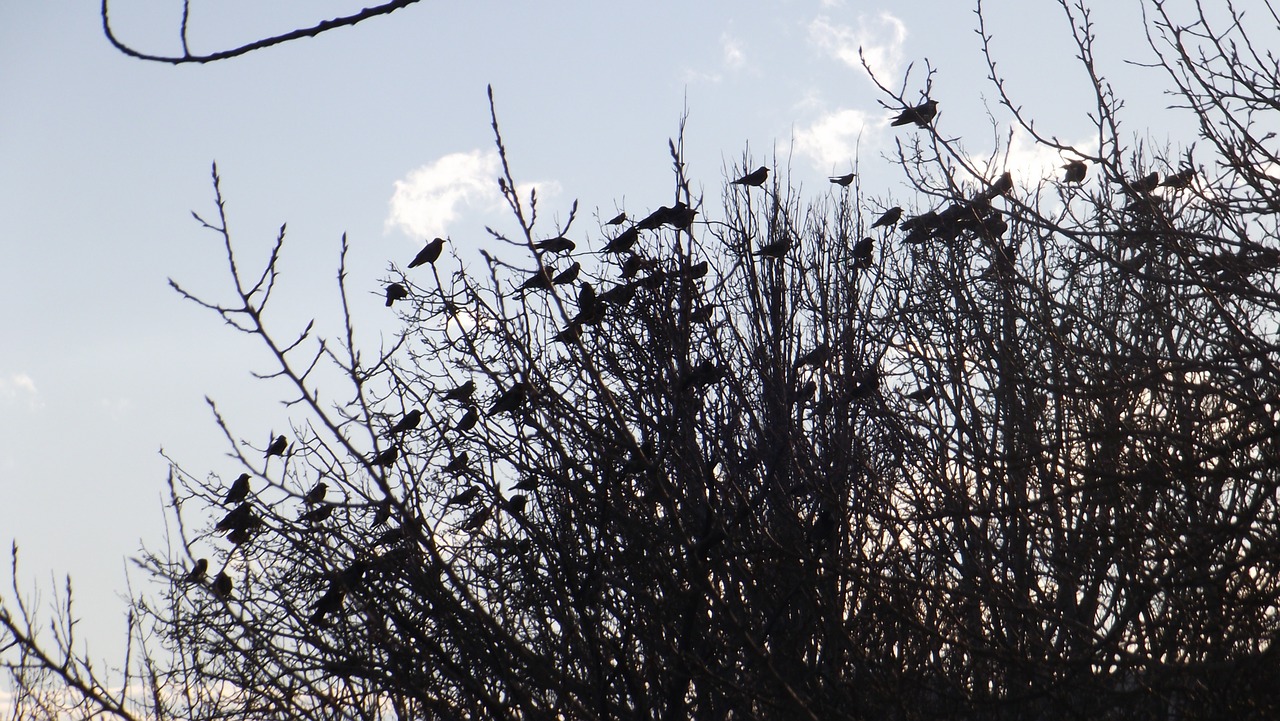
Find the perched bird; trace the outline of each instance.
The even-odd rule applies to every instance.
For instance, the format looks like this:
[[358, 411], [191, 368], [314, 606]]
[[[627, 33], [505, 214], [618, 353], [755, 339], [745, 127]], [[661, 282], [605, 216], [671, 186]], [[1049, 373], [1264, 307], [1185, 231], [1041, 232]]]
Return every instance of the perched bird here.
[[407, 529], [403, 526], [390, 528], [379, 535], [374, 541], [372, 545], [375, 548], [386, 545], [394, 544], [407, 538]]
[[182, 580], [185, 583], [199, 583], [205, 578], [208, 567], [208, 558], [200, 558], [195, 563], [191, 570], [186, 574]]
[[461, 401], [466, 402], [473, 393], [476, 387], [474, 380], [470, 380], [448, 391], [444, 394], [444, 400]]
[[873, 258], [873, 254], [874, 240], [868, 236], [855, 243], [852, 254], [855, 268], [865, 268], [871, 265]]
[[1123, 179], [1116, 181], [1128, 192], [1139, 195], [1149, 193], [1160, 185], [1158, 172], [1153, 172], [1139, 179], [1131, 181]]
[[806, 402], [815, 396], [817, 391], [817, 385], [815, 380], [810, 380], [798, 389], [795, 398], [795, 402], [800, 403]]
[[219, 572], [212, 584], [212, 590], [219, 598], [226, 598], [230, 596], [233, 588], [233, 584], [231, 578], [224, 572]]
[[265, 453], [265, 457], [276, 456], [283, 456], [288, 446], [288, 441], [285, 435], [279, 435], [269, 446]]
[[903, 213], [903, 208], [895, 206], [886, 210], [871, 226], [871, 228], [884, 227], [893, 227], [899, 220]]
[[753, 255], [770, 258], [781, 258], [790, 250], [792, 243], [790, 236], [787, 236], [782, 239], [773, 242], [763, 246], [753, 253]]
[[249, 503], [243, 503], [227, 513], [215, 526], [215, 531], [229, 531], [239, 529], [249, 529], [255, 527], [260, 521], [253, 512]]
[[311, 504], [317, 504], [322, 502], [327, 492], [327, 484], [321, 481], [310, 491], [303, 497], [304, 503]]
[[386, 306], [391, 307], [395, 301], [404, 299], [408, 297], [408, 292], [406, 288], [399, 283], [392, 283], [386, 287]]
[[639, 233], [638, 226], [633, 226], [613, 238], [602, 248], [601, 252], [606, 253], [619, 253], [628, 251], [637, 241], [639, 237]]
[[843, 187], [849, 187], [857, 175], [853, 172], [840, 176], [829, 177], [829, 181], [833, 184]]
[[653, 230], [658, 228], [668, 221], [669, 217], [673, 210], [673, 208], [666, 206], [661, 206], [653, 211], [647, 216], [635, 225], [631, 230]]
[[625, 212], [621, 212], [611, 219], [605, 222], [605, 225], [615, 226], [620, 225], [627, 221], [627, 216]]
[[900, 229], [907, 231], [922, 230], [926, 232], [930, 232], [940, 224], [940, 215], [935, 211], [930, 210], [922, 214], [911, 217], [903, 221], [900, 225]]
[[465, 432], [473, 428], [476, 424], [479, 418], [477, 408], [471, 407], [466, 412], [462, 418], [455, 425], [454, 430], [458, 432]]
[[535, 475], [529, 475], [518, 483], [513, 487], [518, 490], [533, 491], [539, 487], [539, 478]]
[[854, 378], [854, 386], [850, 391], [850, 397], [854, 399], [863, 398], [868, 396], [879, 387], [880, 381], [880, 374], [878, 369], [872, 368], [860, 374]]
[[528, 497], [523, 494], [514, 494], [511, 498], [507, 499], [504, 505], [507, 511], [514, 515], [522, 515], [528, 503]]
[[374, 456], [370, 461], [371, 465], [381, 467], [389, 467], [395, 462], [399, 454], [399, 448], [395, 445], [391, 445]]
[[623, 306], [630, 302], [634, 296], [638, 285], [634, 283], [623, 283], [616, 285], [598, 296], [599, 299], [616, 306]]
[[498, 397], [489, 409], [488, 415], [492, 416], [497, 414], [514, 411], [524, 404], [528, 394], [528, 388], [526, 383], [520, 380]]
[[829, 358], [831, 354], [830, 347], [825, 343], [819, 345], [812, 350], [800, 356], [793, 365], [793, 369], [798, 369], [809, 365], [820, 366], [824, 364]]
[[935, 388], [929, 384], [906, 395], [906, 398], [913, 401], [920, 402], [924, 402], [933, 398], [936, 393]]
[[684, 274], [686, 278], [693, 279], [698, 279], [706, 276], [709, 270], [709, 262], [705, 260], [687, 267]]
[[534, 244], [534, 247], [547, 252], [556, 253], [566, 252], [574, 250], [576, 246], [574, 242], [569, 239], [562, 236], [561, 236], [540, 241]]
[[301, 515], [299, 520], [308, 523], [317, 523], [326, 519], [331, 515], [336, 506], [331, 504], [323, 504]]
[[667, 225], [678, 230], [688, 230], [691, 226], [698, 211], [691, 208], [682, 202], [677, 202], [676, 205], [669, 209], [663, 222]]
[[985, 194], [989, 199], [1008, 194], [1013, 188], [1013, 181], [1010, 171], [1005, 171], [989, 189]]
[[713, 317], [716, 304], [708, 304], [700, 307], [693, 311], [690, 315], [690, 321], [697, 323], [705, 323], [710, 321]]
[[415, 268], [428, 263], [433, 264], [440, 256], [445, 240], [438, 237], [427, 243], [425, 247], [421, 249], [408, 266], [410, 268]]
[[481, 489], [479, 486], [471, 486], [445, 500], [445, 506], [464, 506], [469, 505], [477, 499]]
[[582, 265], [578, 262], [574, 262], [573, 264], [553, 277], [551, 282], [555, 285], [561, 285], [574, 282], [578, 276]]
[[769, 168], [762, 166], [757, 169], [730, 183], [732, 185], [739, 185], [755, 187], [761, 186], [767, 179]]
[[336, 582], [331, 584], [327, 591], [317, 602], [309, 621], [313, 625], [323, 628], [328, 625], [326, 617], [339, 612], [342, 607], [346, 588], [341, 584]]
[[388, 499], [377, 504], [377, 509], [372, 524], [373, 527], [380, 527], [386, 524], [390, 519], [392, 508], [391, 502]]
[[413, 409], [405, 414], [402, 418], [389, 428], [388, 435], [400, 434], [417, 427], [421, 421], [422, 411], [418, 409]]
[[237, 546], [245, 544], [252, 538], [253, 532], [253, 528], [238, 528], [230, 531], [226, 537], [228, 541]]
[[488, 521], [492, 514], [492, 507], [485, 507], [466, 519], [459, 527], [461, 530], [469, 532], [477, 530], [483, 526]]
[[223, 499], [224, 505], [229, 505], [241, 503], [246, 499], [250, 491], [250, 474], [246, 473], [242, 473], [233, 483]]
[[890, 126], [900, 126], [913, 123], [920, 127], [927, 127], [936, 115], [938, 102], [929, 99], [919, 105], [905, 109], [893, 119]]
[[1190, 185], [1196, 174], [1195, 168], [1187, 168], [1179, 172], [1168, 176], [1159, 185], [1177, 190], [1178, 189], [1184, 189]]
[[443, 468], [444, 472], [451, 473], [456, 473], [465, 470], [469, 459], [469, 453], [465, 451], [462, 453], [453, 457], [447, 465]]
[[580, 327], [577, 323], [572, 323], [556, 334], [551, 340], [566, 344], [570, 344], [580, 336]]
[[708, 361], [700, 364], [694, 368], [685, 376], [680, 385], [680, 391], [693, 390], [718, 382], [725, 376], [725, 370], [721, 367]]
[[547, 266], [540, 270], [534, 271], [533, 275], [522, 284], [518, 289], [522, 290], [550, 289], [552, 285], [552, 279], [556, 272], [553, 268]]
[[1063, 183], [1074, 183], [1078, 184], [1083, 182], [1086, 176], [1087, 170], [1087, 166], [1085, 162], [1080, 160], [1072, 160], [1062, 166], [1065, 171]]
[[632, 254], [623, 262], [622, 269], [622, 277], [625, 279], [632, 279], [645, 265], [645, 260], [638, 255]]

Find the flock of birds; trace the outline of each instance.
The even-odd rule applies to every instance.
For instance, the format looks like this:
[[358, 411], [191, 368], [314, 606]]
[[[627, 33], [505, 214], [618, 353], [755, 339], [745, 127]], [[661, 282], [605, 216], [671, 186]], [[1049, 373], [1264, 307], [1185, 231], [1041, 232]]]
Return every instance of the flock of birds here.
[[[568, 344], [576, 340], [584, 327], [601, 322], [609, 304], [625, 305], [639, 288], [655, 288], [672, 278], [700, 278], [709, 271], [706, 260], [677, 271], [661, 269], [632, 250], [643, 231], [665, 228], [688, 231], [699, 212], [681, 201], [670, 207], [663, 206], [611, 237], [599, 252], [621, 257], [622, 282], [598, 294], [590, 283], [581, 281], [577, 295], [578, 313], [554, 339]], [[933, 239], [954, 239], [965, 231], [999, 239], [1009, 228], [1001, 213], [992, 209], [991, 201], [1013, 190], [1012, 176], [1007, 172], [973, 197], [904, 220], [901, 206], [886, 208], [869, 227], [904, 230], [903, 243], [920, 243]], [[264, 524], [251, 503], [251, 475], [243, 472], [228, 488], [221, 502], [233, 508], [213, 527], [236, 546], [247, 543]], [[311, 621], [319, 625], [340, 609], [345, 593], [359, 583], [368, 565], [358, 561], [336, 577], [314, 606]], [[386, 432], [393, 442], [368, 460], [371, 467], [391, 467], [400, 456], [399, 438], [420, 425], [424, 410], [412, 409], [389, 426]], [[557, 271], [550, 262], [516, 287], [521, 291], [534, 291], [578, 282], [581, 264], [576, 261]], [[462, 404], [467, 410], [452, 426], [456, 432], [470, 431], [481, 419], [480, 409], [472, 400], [477, 384], [470, 380], [441, 394], [444, 400]], [[528, 382], [518, 381], [498, 392], [487, 411], [489, 417], [520, 411], [532, 395]], [[1193, 179], [1194, 171], [1186, 170], [1161, 180], [1155, 173], [1125, 184], [1125, 191], [1144, 199], [1158, 187], [1185, 188]], [[304, 510], [298, 519], [311, 525], [329, 518], [337, 504], [325, 503], [328, 486], [321, 481], [301, 498]], [[891, 125], [928, 127], [937, 115], [938, 103], [928, 98], [922, 104], [905, 108], [891, 120]], [[696, 365], [679, 383], [680, 391], [694, 390], [720, 381], [725, 371], [711, 362]], [[407, 265], [411, 269], [436, 264], [447, 242], [438, 236], [426, 244]], [[559, 257], [577, 249], [573, 240], [559, 236], [534, 243], [534, 249]], [[864, 237], [851, 249], [854, 268], [867, 268], [873, 263], [874, 238]], [[790, 236], [753, 250], [754, 257], [780, 259], [792, 249]], [[853, 396], [865, 395], [879, 387], [879, 373], [873, 368], [858, 375], [853, 382]], [[445, 507], [469, 507], [480, 498], [481, 486], [471, 485], [445, 500]], [[744, 188], [759, 188], [767, 182], [770, 170], [762, 166], [729, 183]], [[793, 368], [825, 364], [831, 349], [824, 344], [800, 355]], [[1073, 159], [1063, 166], [1065, 184], [1080, 184], [1086, 179], [1087, 163]], [[216, 596], [229, 599], [233, 585], [225, 567], [207, 585]], [[181, 581], [204, 585], [209, 571], [209, 559], [199, 558]], [[394, 281], [385, 287], [386, 307], [411, 296], [405, 285]], [[467, 518], [459, 528], [474, 531], [488, 520], [493, 509], [486, 507]], [[283, 457], [290, 441], [280, 434], [266, 448], [264, 458]], [[463, 451], [442, 468], [445, 473], [463, 473], [467, 468], [469, 456]], [[502, 502], [507, 511], [522, 513], [528, 497], [519, 493]], [[404, 528], [391, 528], [375, 541], [375, 546], [390, 544], [404, 536]], [[936, 394], [930, 385], [904, 395], [913, 401], [926, 402]], [[847, 189], [855, 180], [855, 173], [829, 177], [830, 183]], [[384, 502], [379, 508], [373, 526], [383, 526], [389, 521], [390, 505]], [[620, 227], [629, 221], [625, 211], [605, 222], [605, 226]], [[692, 320], [709, 319], [710, 306], [696, 310]], [[799, 394], [811, 396], [817, 389], [811, 381]], [[516, 490], [532, 490], [527, 481], [515, 486]]]

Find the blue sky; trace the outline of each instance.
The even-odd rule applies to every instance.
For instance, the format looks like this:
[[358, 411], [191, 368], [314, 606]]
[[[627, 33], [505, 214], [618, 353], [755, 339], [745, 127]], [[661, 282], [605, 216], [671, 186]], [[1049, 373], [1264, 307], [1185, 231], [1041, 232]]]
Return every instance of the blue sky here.
[[[510, 227], [497, 205], [485, 86], [492, 83], [516, 178], [542, 188], [544, 218], [564, 220], [575, 197], [583, 209], [574, 237], [595, 248], [597, 223], [623, 207], [637, 213], [670, 201], [672, 188], [666, 144], [688, 104], [688, 166], [711, 204], [719, 200], [725, 170], [749, 147], [756, 165], [778, 159], [813, 196], [831, 191], [825, 176], [848, 171], [858, 152], [865, 190], [875, 199], [910, 199], [903, 175], [883, 160], [896, 135], [878, 92], [855, 61], [859, 45], [896, 88], [909, 62], [917, 65], [909, 93], [919, 91], [926, 57], [938, 70], [939, 127], [983, 156], [994, 144], [986, 107], [994, 102], [981, 59], [971, 3], [945, 0], [884, 3], [829, 0], [609, 3], [425, 2], [352, 28], [207, 66], [170, 67], [126, 58], [107, 46], [93, 0], [54, 0], [0, 5], [0, 536], [22, 546], [24, 584], [73, 575], [87, 637], [109, 658], [123, 628], [126, 560], [142, 545], [164, 545], [165, 450], [196, 475], [237, 476], [203, 397], [210, 396], [254, 444], [288, 427], [283, 387], [251, 380], [250, 370], [268, 368], [262, 351], [168, 289], [168, 277], [215, 298], [229, 286], [216, 238], [197, 226], [189, 212], [211, 213], [210, 164], [219, 163], [235, 235], [247, 259], [260, 260], [281, 223], [289, 224], [280, 320], [334, 317], [333, 281], [340, 235], [351, 238], [350, 285], [364, 292], [356, 317], [366, 340], [392, 336], [397, 326], [376, 295], [389, 258], [407, 263], [427, 236], [448, 235], [464, 263], [477, 268], [476, 248], [493, 247], [482, 227]], [[997, 51], [1014, 91], [1050, 134], [1087, 143], [1089, 93], [1056, 2], [1004, 0], [987, 3]], [[359, 9], [364, 1], [193, 2], [193, 50], [209, 50]], [[1164, 118], [1163, 75], [1119, 64], [1122, 59], [1148, 59], [1134, 2], [1095, 13], [1106, 72], [1141, 120]], [[142, 49], [173, 52], [179, 2], [115, 0], [119, 33]], [[1027, 175], [1056, 173], [1061, 160], [1015, 137], [1013, 162]], [[1186, 126], [1151, 128], [1155, 140], [1186, 138]]]

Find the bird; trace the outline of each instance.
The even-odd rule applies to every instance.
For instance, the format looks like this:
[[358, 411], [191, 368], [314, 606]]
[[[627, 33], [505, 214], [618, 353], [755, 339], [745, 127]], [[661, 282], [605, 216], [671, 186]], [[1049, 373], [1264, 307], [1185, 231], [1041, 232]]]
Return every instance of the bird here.
[[233, 585], [231, 578], [224, 572], [220, 572], [213, 581], [212, 588], [213, 592], [220, 598], [227, 598], [232, 593]]
[[580, 327], [577, 323], [572, 323], [564, 329], [558, 332], [551, 340], [562, 343], [569, 344], [579, 337], [580, 333]]
[[871, 237], [865, 237], [855, 244], [852, 254], [855, 268], [863, 268], [868, 267], [872, 264], [874, 241]]
[[725, 369], [709, 361], [700, 364], [694, 368], [685, 376], [680, 385], [680, 391], [693, 390], [718, 382], [725, 376]]
[[468, 381], [444, 393], [444, 400], [460, 401], [465, 402], [471, 397], [476, 387], [474, 380], [468, 380]]
[[605, 222], [605, 225], [614, 226], [618, 226], [627, 221], [627, 216], [625, 212], [620, 212], [619, 214], [609, 220]]
[[709, 262], [704, 260], [695, 264], [689, 265], [684, 274], [686, 278], [693, 279], [698, 279], [706, 276], [709, 270]]
[[475, 426], [479, 418], [477, 408], [470, 407], [461, 419], [456, 423], [454, 430], [458, 432], [466, 432]]
[[552, 267], [548, 266], [538, 270], [534, 271], [533, 275], [520, 286], [520, 290], [550, 289], [552, 284], [552, 279], [556, 272]]
[[1190, 185], [1196, 174], [1195, 168], [1187, 168], [1179, 172], [1168, 176], [1159, 185], [1177, 190], [1178, 189], [1184, 189]]
[[247, 503], [242, 503], [234, 509], [228, 512], [215, 526], [215, 531], [247, 530], [254, 527], [260, 522], [252, 511], [252, 507]]
[[792, 243], [792, 239], [788, 236], [763, 246], [753, 253], [753, 255], [771, 258], [781, 258], [790, 250]]
[[599, 299], [617, 306], [623, 306], [630, 302], [634, 296], [638, 287], [636, 283], [633, 282], [629, 283], [621, 283], [600, 294]]
[[377, 509], [372, 524], [373, 527], [380, 527], [386, 524], [390, 519], [392, 508], [390, 500], [385, 500], [377, 504]]
[[924, 402], [933, 398], [936, 392], [933, 386], [927, 385], [905, 395], [908, 399], [919, 402]]
[[322, 502], [327, 492], [327, 484], [323, 482], [319, 482], [316, 486], [304, 496], [303, 501], [308, 504], [317, 504]]
[[331, 504], [323, 504], [307, 512], [302, 515], [299, 520], [308, 523], [317, 523], [326, 519], [331, 515], [336, 506]]
[[890, 126], [900, 126], [914, 123], [920, 127], [927, 127], [936, 115], [938, 102], [928, 99], [919, 105], [905, 109], [893, 119]]
[[389, 435], [400, 434], [417, 427], [421, 421], [422, 411], [418, 409], [413, 409], [407, 413], [387, 430]]
[[437, 237], [435, 239], [427, 243], [425, 247], [419, 251], [412, 261], [408, 265], [409, 268], [415, 268], [428, 263], [434, 264], [440, 255], [445, 241], [441, 238]]
[[553, 238], [543, 240], [534, 244], [535, 248], [548, 252], [555, 253], [567, 252], [575, 249], [576, 245], [573, 241], [562, 236], [558, 236]]
[[285, 435], [279, 435], [269, 446], [265, 453], [265, 457], [276, 456], [283, 456], [288, 446], [288, 441]]
[[186, 574], [182, 580], [185, 583], [198, 583], [203, 581], [207, 572], [208, 562], [208, 558], [200, 558], [195, 563], [190, 571]]
[[769, 171], [767, 167], [762, 166], [755, 170], [730, 183], [732, 185], [739, 185], [755, 187], [761, 186], [767, 179]]
[[645, 260], [638, 255], [632, 254], [623, 262], [622, 269], [622, 278], [627, 279], [633, 278], [645, 265]]
[[877, 219], [870, 227], [874, 229], [878, 227], [891, 227], [897, 223], [903, 214], [903, 208], [896, 206], [888, 209], [881, 215]]
[[469, 505], [475, 501], [481, 490], [479, 486], [470, 486], [447, 499], [445, 503], [445, 507], [452, 506], [464, 506]]
[[247, 498], [250, 490], [250, 474], [246, 473], [242, 473], [232, 484], [225, 496], [223, 500], [224, 505], [229, 505], [241, 503]]
[[666, 206], [661, 206], [653, 211], [647, 216], [635, 225], [631, 230], [653, 230], [658, 228], [668, 221], [670, 215], [673, 211], [673, 208]]
[[386, 297], [386, 306], [391, 307], [396, 300], [401, 300], [408, 297], [408, 292], [404, 286], [399, 283], [393, 283], [388, 285], [385, 291]]
[[1152, 191], [1160, 185], [1158, 172], [1153, 172], [1137, 180], [1128, 181], [1123, 178], [1117, 181], [1125, 190], [1133, 194], [1144, 194]]
[[537, 489], [539, 485], [539, 478], [535, 475], [530, 475], [525, 478], [515, 485], [514, 488], [518, 490], [533, 491]]
[[501, 413], [510, 412], [518, 409], [526, 400], [528, 393], [527, 385], [521, 380], [504, 392], [498, 397], [489, 409], [488, 415], [493, 416]]
[[1061, 166], [1065, 171], [1063, 183], [1074, 183], [1078, 184], [1083, 182], [1086, 176], [1087, 170], [1087, 166], [1085, 162], [1080, 160], [1072, 160]]
[[627, 251], [635, 244], [639, 237], [639, 232], [636, 226], [633, 226], [613, 238], [602, 248], [601, 252], [606, 253], [619, 253]]
[[985, 195], [991, 198], [1008, 194], [1013, 188], [1013, 181], [1010, 171], [1005, 171], [990, 188]]
[[553, 277], [551, 282], [555, 285], [561, 285], [574, 282], [578, 276], [582, 265], [578, 262], [574, 262], [573, 264]]
[[394, 463], [399, 454], [399, 450], [398, 446], [392, 445], [375, 455], [370, 462], [372, 466], [389, 467]]
[[848, 187], [852, 183], [856, 176], [856, 174], [852, 172], [844, 175], [829, 177], [829, 181], [834, 184], [844, 187]]
[[507, 511], [516, 516], [523, 514], [528, 502], [528, 496], [523, 494], [515, 494], [504, 503], [505, 507]]
[[824, 364], [831, 355], [830, 347], [825, 343], [819, 345], [812, 350], [800, 356], [793, 365], [793, 369], [798, 369], [810, 365], [819, 366]]
[[311, 624], [322, 628], [327, 626], [326, 616], [338, 613], [341, 609], [345, 594], [345, 587], [341, 584], [336, 582], [331, 584], [326, 593], [322, 595], [315, 605], [313, 613], [309, 620]]
[[475, 531], [481, 527], [488, 521], [492, 514], [492, 507], [485, 507], [466, 519], [459, 527], [462, 531]]
[[678, 230], [689, 230], [698, 211], [691, 208], [682, 202], [677, 202], [676, 205], [669, 209], [663, 223]]
[[445, 472], [452, 473], [460, 472], [466, 469], [467, 464], [469, 460], [469, 453], [465, 451], [462, 453], [453, 457], [447, 465], [443, 469]]
[[795, 398], [795, 402], [800, 403], [806, 402], [816, 395], [817, 389], [816, 381], [810, 380], [798, 389]]

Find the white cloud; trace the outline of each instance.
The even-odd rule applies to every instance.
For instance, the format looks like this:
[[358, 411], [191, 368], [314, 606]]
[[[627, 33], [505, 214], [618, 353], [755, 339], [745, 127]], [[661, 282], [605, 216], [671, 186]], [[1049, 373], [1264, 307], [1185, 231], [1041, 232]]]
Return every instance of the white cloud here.
[[868, 115], [863, 111], [852, 109], [842, 109], [822, 116], [809, 126], [796, 132], [795, 147], [797, 153], [811, 159], [816, 170], [829, 173], [833, 167], [844, 168], [852, 162], [855, 156], [859, 137], [868, 126]]
[[0, 400], [24, 402], [28, 408], [35, 409], [42, 407], [43, 403], [33, 379], [27, 374], [23, 372], [12, 372], [5, 375], [0, 375]]
[[[1063, 173], [1062, 164], [1076, 156], [1064, 157], [1059, 150], [1036, 142], [1028, 133], [1015, 130], [1009, 142], [1007, 157], [1003, 155], [995, 160], [996, 167], [988, 170], [986, 174], [989, 179], [993, 179], [1006, 169], [1012, 174], [1016, 183], [1025, 186], [1032, 186], [1042, 179], [1054, 181], [1061, 178]], [[1072, 145], [1086, 153], [1093, 153], [1096, 146], [1096, 139], [1083, 141]], [[1090, 166], [1090, 174], [1094, 174], [1094, 168]]]
[[739, 40], [726, 33], [722, 33], [721, 40], [722, 54], [724, 66], [732, 70], [736, 70], [742, 68], [746, 62], [745, 54]]
[[873, 17], [858, 15], [855, 27], [837, 24], [822, 15], [809, 24], [809, 31], [812, 41], [834, 57], [855, 69], [862, 69], [862, 55], [873, 73], [884, 82], [893, 82], [898, 74], [902, 61], [902, 50], [907, 34], [906, 24], [901, 20], [888, 12], [881, 12]]

